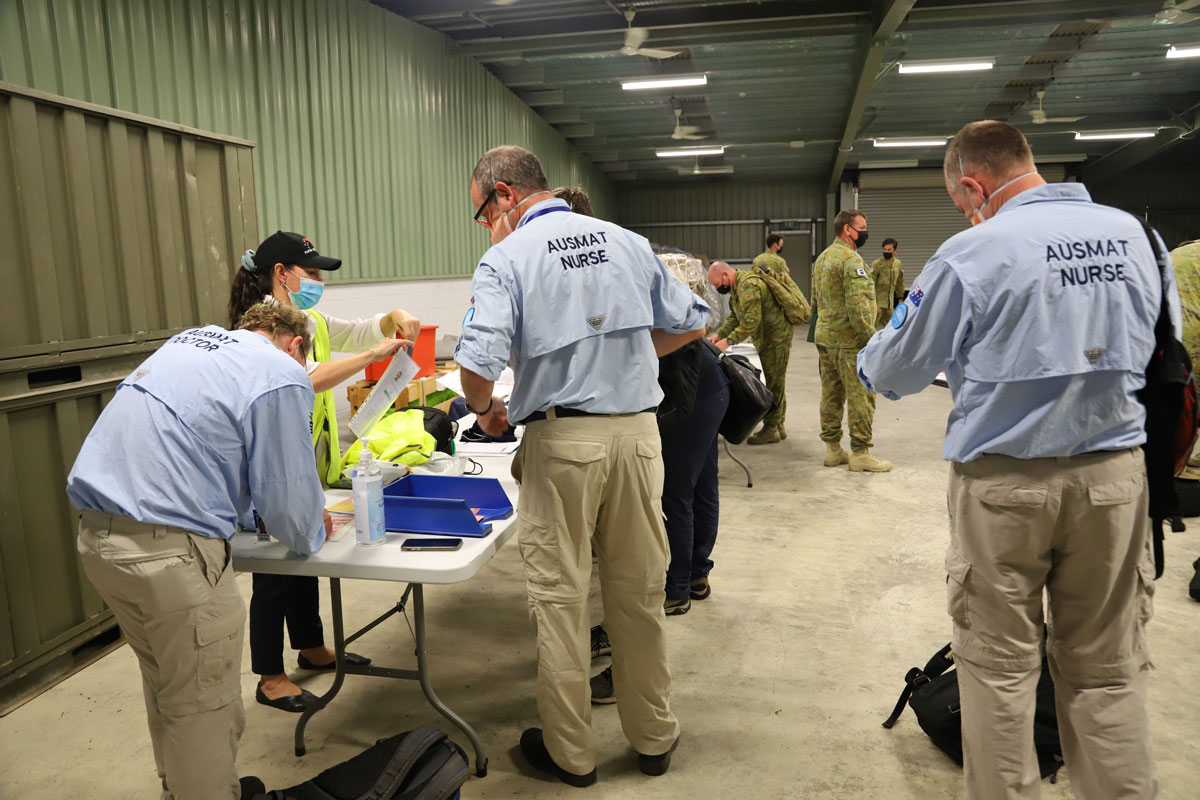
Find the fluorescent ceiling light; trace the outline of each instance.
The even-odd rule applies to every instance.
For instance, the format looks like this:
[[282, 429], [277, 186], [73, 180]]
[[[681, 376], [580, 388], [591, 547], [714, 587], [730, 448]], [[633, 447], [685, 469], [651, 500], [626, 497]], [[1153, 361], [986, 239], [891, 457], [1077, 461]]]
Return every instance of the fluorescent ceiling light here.
[[858, 163], [858, 169], [877, 169], [900, 168], [911, 168], [916, 167], [920, 164], [917, 159], [910, 159], [908, 160], [887, 160], [863, 161]]
[[933, 60], [901, 62], [898, 67], [900, 74], [920, 74], [977, 71], [984, 71], [994, 69], [994, 59], [948, 59], [946, 60]]
[[1086, 161], [1088, 157], [1086, 154], [1063, 154], [1061, 155], [1056, 155], [1034, 156], [1034, 163], [1074, 163]]
[[731, 166], [718, 166], [716, 167], [695, 167], [691, 168], [681, 167], [677, 168], [678, 175], [707, 175], [732, 174], [735, 169]]
[[911, 137], [905, 138], [898, 137], [894, 138], [873, 138], [874, 146], [878, 148], [895, 147], [940, 147], [945, 146], [947, 140], [943, 137], [927, 137], [923, 138], [915, 137]]
[[632, 79], [622, 82], [622, 90], [642, 90], [677, 87], [700, 86], [706, 85], [708, 81], [706, 73], [698, 75], [682, 75]]
[[1075, 139], [1080, 141], [1101, 140], [1117, 140], [1151, 138], [1157, 134], [1157, 129], [1136, 129], [1130, 130], [1095, 131], [1076, 132]]
[[1170, 46], [1166, 55], [1167, 59], [1186, 58], [1191, 58], [1200, 57], [1200, 46], [1193, 46], [1182, 48], [1178, 48], [1174, 46]]
[[718, 145], [714, 146], [684, 147], [679, 148], [659, 149], [656, 150], [656, 156], [665, 158], [674, 157], [709, 156], [722, 155], [724, 152], [724, 146]]

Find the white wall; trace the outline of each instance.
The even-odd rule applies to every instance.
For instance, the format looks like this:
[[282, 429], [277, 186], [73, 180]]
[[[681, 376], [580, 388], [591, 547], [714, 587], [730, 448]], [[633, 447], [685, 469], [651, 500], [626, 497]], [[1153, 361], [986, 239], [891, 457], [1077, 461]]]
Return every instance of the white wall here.
[[[401, 308], [419, 317], [422, 324], [438, 324], [437, 336], [460, 335], [461, 322], [470, 302], [471, 279], [467, 278], [448, 279], [327, 285], [318, 308], [328, 315], [345, 318], [357, 318]], [[363, 374], [359, 373], [333, 390], [340, 420], [347, 421], [349, 410], [345, 387], [363, 378]]]

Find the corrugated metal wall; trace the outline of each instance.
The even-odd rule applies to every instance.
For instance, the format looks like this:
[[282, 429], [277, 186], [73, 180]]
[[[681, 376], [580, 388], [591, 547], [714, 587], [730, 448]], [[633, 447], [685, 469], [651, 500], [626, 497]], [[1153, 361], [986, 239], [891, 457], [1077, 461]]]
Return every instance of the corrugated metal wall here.
[[1168, 247], [1174, 249], [1181, 241], [1200, 238], [1200, 194], [1194, 181], [1183, 178], [1179, 172], [1163, 172], [1159, 171], [1141, 172], [1135, 170], [1115, 177], [1091, 189], [1095, 200], [1130, 212], [1147, 219], [1161, 234]]
[[0, 263], [0, 285], [4, 285], [4, 325], [0, 330], [0, 688], [70, 650], [111, 622], [99, 597], [84, 578], [74, 548], [75, 517], [64, 492], [67, 475], [82, 442], [118, 383], [167, 337], [184, 327], [223, 319], [236, 255], [258, 239], [251, 144], [0, 82], [0, 223], [7, 255]]
[[0, 335], [0, 370], [16, 368], [11, 360], [22, 356], [21, 367], [37, 362], [37, 356], [165, 337], [188, 325], [223, 321], [233, 270], [232, 256], [258, 241], [250, 143], [164, 127], [151, 120], [139, 121], [20, 87], [0, 84], [0, 212], [8, 254], [0, 267], [9, 301]]
[[824, 215], [824, 191], [821, 182], [797, 183], [728, 184], [719, 182], [698, 182], [693, 184], [677, 184], [644, 188], [636, 186], [622, 189], [619, 196], [621, 225], [634, 225], [643, 222], [667, 222], [745, 219], [778, 219], [820, 217]]
[[[620, 222], [661, 245], [678, 248], [716, 260], [736, 261], [750, 259], [763, 251], [765, 230], [761, 222], [767, 220], [819, 218], [823, 216], [824, 188], [818, 183], [795, 184], [791, 183], [735, 184], [699, 182], [694, 184], [626, 188], [619, 194]], [[743, 221], [742, 224], [710, 225], [661, 225], [665, 223]], [[808, 264], [807, 252], [787, 256]]]
[[551, 183], [583, 184], [590, 189], [598, 213], [611, 217], [613, 206], [609, 179], [472, 58], [456, 55], [444, 37], [361, 0], [5, 0], [0, 3], [0, 80], [257, 141], [258, 216], [262, 230], [297, 229], [312, 237], [321, 251], [345, 259], [337, 282], [469, 275], [489, 242], [472, 217], [466, 186], [476, 159], [492, 145], [520, 144], [540, 155]]

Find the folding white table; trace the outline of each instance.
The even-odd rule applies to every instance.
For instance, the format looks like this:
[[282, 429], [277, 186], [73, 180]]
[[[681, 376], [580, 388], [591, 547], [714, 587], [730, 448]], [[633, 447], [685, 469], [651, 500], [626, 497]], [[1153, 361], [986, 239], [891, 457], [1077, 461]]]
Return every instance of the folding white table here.
[[[329, 578], [334, 632], [335, 676], [332, 687], [302, 714], [295, 729], [295, 755], [305, 755], [304, 731], [309, 719], [335, 697], [348, 674], [375, 676], [418, 681], [428, 702], [466, 735], [475, 751], [476, 775], [486, 776], [487, 760], [482, 743], [473, 728], [439, 699], [432, 686], [428, 661], [423, 589], [426, 584], [450, 584], [465, 581], [474, 576], [517, 530], [515, 511], [508, 519], [492, 522], [492, 532], [484, 538], [463, 538], [462, 548], [456, 551], [401, 551], [403, 540], [425, 536], [389, 532], [386, 543], [372, 547], [358, 546], [352, 521], [338, 541], [326, 543], [317, 553], [307, 557], [294, 554], [278, 541], [259, 542], [254, 532], [237, 533], [232, 540], [234, 569], [241, 571], [324, 577]], [[417, 669], [347, 665], [344, 659], [345, 647], [395, 614], [403, 614], [411, 596]], [[408, 583], [402, 597], [393, 607], [348, 637], [344, 632], [340, 582], [342, 578], [390, 581]], [[483, 477], [497, 477], [516, 509], [518, 488], [510, 474], [511, 456], [477, 459], [484, 467]], [[350, 496], [348, 490], [328, 490], [327, 497], [332, 501]]]

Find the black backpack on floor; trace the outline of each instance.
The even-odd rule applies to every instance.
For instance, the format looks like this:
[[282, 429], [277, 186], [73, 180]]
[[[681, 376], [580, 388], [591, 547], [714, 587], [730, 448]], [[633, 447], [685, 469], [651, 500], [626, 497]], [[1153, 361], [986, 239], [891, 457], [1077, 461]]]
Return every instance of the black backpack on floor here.
[[448, 800], [455, 797], [470, 775], [465, 753], [442, 732], [432, 727], [424, 727], [419, 729], [380, 740], [360, 754], [323, 772], [303, 784], [257, 796], [253, 800]]
[[[912, 667], [905, 678], [906, 686], [891, 715], [882, 725], [892, 729], [907, 704], [912, 707], [920, 726], [939, 748], [961, 766], [963, 761], [959, 691], [950, 643], [932, 656], [923, 669]], [[1036, 707], [1034, 719], [1034, 743], [1041, 776], [1056, 782], [1057, 772], [1063, 762], [1058, 731], [1053, 681], [1044, 655], [1041, 673], [1036, 690]]]

